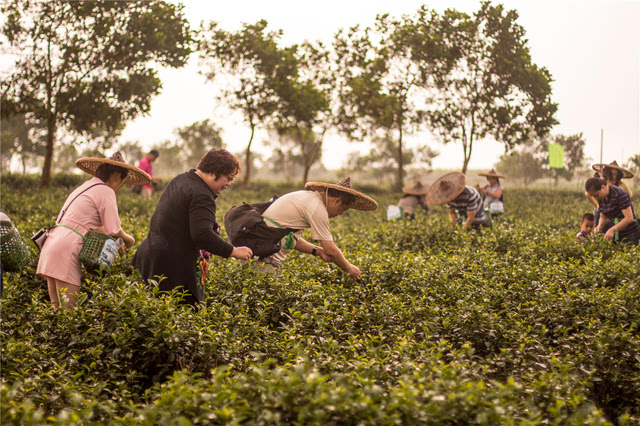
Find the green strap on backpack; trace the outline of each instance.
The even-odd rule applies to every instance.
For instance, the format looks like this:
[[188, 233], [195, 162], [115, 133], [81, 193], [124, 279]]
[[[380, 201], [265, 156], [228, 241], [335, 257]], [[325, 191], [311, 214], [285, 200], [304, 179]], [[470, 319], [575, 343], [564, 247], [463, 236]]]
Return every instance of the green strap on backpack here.
[[[284, 248], [287, 249], [293, 249], [295, 245], [296, 241], [292, 231], [290, 233], [285, 236], [285, 244]], [[277, 227], [281, 229], [284, 229], [279, 224], [271, 219], [268, 218], [263, 216], [263, 218]]]

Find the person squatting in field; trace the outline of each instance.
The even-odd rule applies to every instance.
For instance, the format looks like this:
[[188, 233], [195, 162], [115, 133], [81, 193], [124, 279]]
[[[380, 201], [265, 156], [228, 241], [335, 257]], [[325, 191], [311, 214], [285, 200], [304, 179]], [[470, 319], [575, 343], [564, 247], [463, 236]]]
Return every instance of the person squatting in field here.
[[127, 164], [119, 151], [108, 158], [81, 158], [76, 161], [77, 168], [95, 176], [75, 189], [66, 200], [56, 220], [57, 225], [50, 232], [42, 248], [36, 272], [47, 280], [50, 299], [54, 307], [59, 307], [61, 302], [59, 295], [64, 294], [68, 300], [64, 307], [74, 307], [81, 285], [81, 267], [79, 255], [84, 243], [84, 236], [90, 231], [99, 231], [116, 238], [121, 237], [127, 247], [131, 247], [135, 242], [134, 238], [122, 231], [115, 193], [123, 184], [142, 185], [151, 182], [149, 175], [135, 167]]
[[[350, 208], [361, 210], [374, 210], [378, 207], [376, 201], [352, 188], [349, 177], [336, 184], [317, 182], [310, 182], [305, 185], [305, 190], [297, 191], [283, 195], [271, 203], [255, 203], [232, 207], [225, 216], [225, 228], [232, 242], [245, 244], [253, 249], [255, 255], [259, 257], [260, 269], [273, 271], [279, 269], [288, 254], [293, 250], [318, 256], [324, 261], [334, 263], [356, 280], [360, 279], [361, 273], [360, 269], [349, 262], [334, 242], [330, 228], [329, 219], [340, 215]], [[320, 241], [320, 248], [308, 242], [301, 237], [303, 230], [311, 228], [312, 239]]]
[[428, 197], [429, 203], [437, 205], [447, 203], [450, 222], [453, 228], [459, 222], [463, 223], [463, 229], [467, 230], [471, 228], [479, 229], [482, 226], [491, 227], [491, 216], [488, 212], [485, 214], [484, 207], [481, 196], [475, 188], [466, 185], [466, 176], [460, 172], [453, 172], [444, 175], [437, 179], [430, 187]]
[[[594, 177], [602, 178], [611, 185], [616, 186], [624, 190], [629, 195], [630, 199], [633, 195], [632, 191], [628, 185], [620, 179], [627, 178], [633, 178], [633, 173], [627, 169], [618, 166], [616, 161], [611, 162], [613, 163], [607, 164], [600, 163], [592, 165], [592, 167], [596, 172]], [[599, 223], [598, 201], [585, 190], [585, 195], [591, 204], [594, 206], [595, 223], [596, 227]], [[608, 228], [604, 229], [605, 233], [608, 229]], [[607, 224], [610, 228], [611, 223]]]
[[621, 242], [626, 242], [637, 246], [640, 239], [640, 225], [638, 225], [630, 197], [627, 192], [620, 188], [609, 183], [605, 180], [597, 177], [592, 177], [587, 180], [585, 184], [585, 189], [589, 195], [598, 200], [600, 217], [600, 221], [595, 230], [595, 234], [605, 233], [604, 240], [612, 240], [616, 243]]
[[415, 219], [415, 212], [419, 205], [425, 212], [429, 211], [430, 207], [426, 198], [426, 194], [428, 193], [428, 188], [418, 181], [411, 185], [404, 186], [402, 190], [405, 195], [400, 200], [397, 205], [401, 209], [405, 219]]
[[203, 156], [197, 168], [178, 175], [170, 181], [160, 198], [151, 219], [148, 236], [140, 245], [131, 263], [141, 272], [143, 278], [157, 280], [160, 291], [169, 291], [179, 288], [185, 290], [184, 302], [196, 306], [197, 302], [203, 302], [205, 298], [204, 286], [208, 269], [208, 257], [212, 254], [226, 258], [249, 259], [253, 253], [249, 247], [235, 247], [222, 239], [216, 217], [216, 199], [233, 181], [242, 169], [236, 157], [224, 149], [212, 149]]

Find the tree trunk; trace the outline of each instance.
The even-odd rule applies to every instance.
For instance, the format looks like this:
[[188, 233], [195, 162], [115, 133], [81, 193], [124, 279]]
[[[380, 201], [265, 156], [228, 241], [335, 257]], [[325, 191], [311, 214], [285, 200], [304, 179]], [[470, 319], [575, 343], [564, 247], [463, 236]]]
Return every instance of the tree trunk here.
[[466, 175], [466, 174], [472, 151], [473, 140], [473, 136], [475, 131], [475, 121], [473, 113], [471, 119], [471, 128], [469, 134], [468, 150], [467, 151], [466, 136], [466, 130], [463, 125], [463, 136], [464, 140], [463, 144], [464, 148], [464, 161], [462, 173]]
[[254, 137], [255, 131], [255, 126], [252, 122], [251, 127], [251, 137], [245, 152], [245, 173], [243, 182], [242, 186], [242, 190], [246, 190], [249, 184], [251, 176], [251, 145]]
[[56, 118], [54, 114], [51, 114], [47, 120], [47, 140], [45, 154], [45, 159], [41, 178], [40, 187], [44, 188], [49, 186], [51, 179], [51, 171], [53, 152], [54, 142], [56, 130]]
[[402, 131], [401, 128], [399, 133], [398, 150], [398, 165], [396, 181], [396, 188], [398, 191], [402, 190], [403, 184], [403, 148]]

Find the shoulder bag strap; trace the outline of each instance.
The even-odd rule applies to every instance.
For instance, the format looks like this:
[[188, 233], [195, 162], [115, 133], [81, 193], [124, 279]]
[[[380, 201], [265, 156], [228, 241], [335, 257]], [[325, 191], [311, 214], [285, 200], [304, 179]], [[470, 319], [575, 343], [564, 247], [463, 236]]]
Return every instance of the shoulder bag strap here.
[[71, 204], [81, 195], [88, 190], [96, 186], [101, 185], [106, 185], [103, 183], [97, 183], [87, 188], [81, 192], [73, 199], [69, 203], [61, 212], [59, 217], [56, 221], [56, 224], [59, 223]]

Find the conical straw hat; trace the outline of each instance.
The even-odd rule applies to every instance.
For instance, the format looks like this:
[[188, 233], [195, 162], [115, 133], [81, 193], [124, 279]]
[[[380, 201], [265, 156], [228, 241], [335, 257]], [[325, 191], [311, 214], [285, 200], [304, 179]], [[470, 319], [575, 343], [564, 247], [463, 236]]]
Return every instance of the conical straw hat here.
[[428, 192], [428, 187], [425, 186], [419, 181], [411, 185], [406, 185], [408, 186], [403, 187], [402, 191], [407, 194], [412, 195], [418, 195], [416, 196], [426, 195]]
[[127, 169], [128, 170], [128, 174], [124, 181], [124, 184], [135, 185], [143, 185], [151, 183], [151, 177], [145, 172], [136, 167], [126, 163], [120, 151], [116, 151], [111, 157], [105, 158], [101, 158], [87, 157], [81, 158], [76, 161], [76, 166], [85, 172], [95, 176], [98, 167], [103, 164], [110, 164]]
[[629, 170], [625, 168], [618, 166], [617, 161], [614, 160], [612, 163], [608, 164], [601, 163], [595, 164], [591, 167], [596, 171], [597, 171], [602, 174], [605, 168], [611, 168], [619, 170], [623, 172], [623, 178], [627, 178], [625, 179], [631, 178], [635, 175]]
[[487, 173], [479, 173], [478, 176], [493, 177], [505, 179], [506, 177], [506, 176], [499, 174], [494, 170], [496, 169], [491, 169], [491, 171]]
[[375, 210], [378, 206], [376, 201], [364, 194], [353, 189], [350, 181], [350, 177], [348, 177], [336, 184], [331, 184], [319, 182], [309, 182], [305, 184], [305, 189], [313, 191], [324, 192], [326, 188], [330, 188], [355, 195], [357, 197], [354, 205], [349, 207], [359, 210]]
[[439, 177], [430, 187], [428, 197], [429, 202], [436, 205], [443, 204], [451, 201], [457, 197], [464, 189], [466, 185], [466, 176], [460, 172], [452, 172]]

